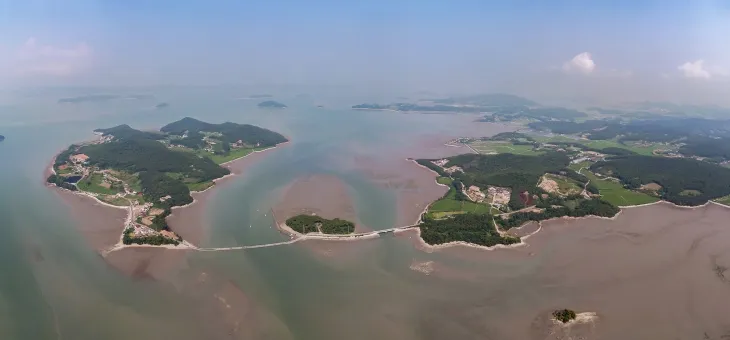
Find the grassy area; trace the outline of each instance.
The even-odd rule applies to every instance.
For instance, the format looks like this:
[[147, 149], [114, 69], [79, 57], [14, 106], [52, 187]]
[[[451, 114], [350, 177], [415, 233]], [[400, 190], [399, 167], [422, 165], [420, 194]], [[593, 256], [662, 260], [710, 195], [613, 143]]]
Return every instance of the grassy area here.
[[689, 190], [684, 190], [679, 193], [679, 195], [684, 196], [698, 196], [702, 194], [702, 192], [695, 190], [687, 189]]
[[543, 153], [543, 151], [534, 151], [532, 145], [516, 145], [512, 143], [503, 141], [476, 141], [471, 143], [470, 142], [471, 147], [481, 154], [499, 153], [509, 153], [523, 155], [538, 155]]
[[449, 177], [438, 177], [436, 181], [440, 184], [449, 185], [449, 187], [452, 183], [453, 181], [454, 180]]
[[[469, 212], [478, 213], [489, 213], [492, 208], [489, 205], [477, 203], [469, 201], [464, 201], [456, 200], [455, 197], [456, 191], [452, 187], [444, 198], [438, 200], [432, 203], [429, 208], [428, 213], [430, 217], [438, 219], [457, 214], [461, 214]], [[441, 177], [438, 179], [449, 179], [448, 185], [451, 183], [451, 179], [446, 177]], [[443, 184], [447, 184], [445, 180], [443, 180]]]
[[55, 172], [60, 175], [69, 174], [73, 173], [74, 171], [73, 167], [67, 167], [63, 169], [59, 169]]
[[604, 200], [618, 206], [624, 206], [644, 204], [658, 201], [660, 199], [643, 193], [630, 190], [623, 187], [621, 183], [609, 180], [600, 179], [591, 172], [584, 169], [581, 173], [588, 177], [594, 185], [598, 188], [601, 195]]
[[579, 143], [588, 147], [596, 149], [602, 149], [612, 147], [626, 149], [641, 155], [652, 156], [654, 150], [666, 148], [664, 145], [656, 143], [652, 143], [645, 145], [634, 142], [626, 142], [625, 144], [619, 143], [616, 139], [608, 140], [598, 140], [576, 139], [558, 135], [559, 136], [547, 137], [535, 137], [536, 140], [542, 143], [568, 142]]
[[120, 171], [115, 171], [111, 170], [110, 174], [115, 177], [129, 185], [130, 189], [139, 192], [142, 190], [141, 186], [141, 182], [136, 174], [131, 174], [126, 172]]
[[203, 182], [185, 183], [188, 187], [190, 191], [202, 191], [214, 185], [215, 184], [211, 181], [207, 181], [209, 182]]
[[178, 151], [194, 153], [201, 157], [211, 158], [210, 159], [217, 164], [222, 164], [245, 156], [255, 151], [260, 151], [266, 148], [232, 148], [227, 155], [218, 155], [201, 149], [197, 150], [181, 147], [177, 147], [172, 150]]
[[573, 170], [577, 172], [578, 171], [582, 168], [588, 168], [593, 163], [589, 161], [582, 161], [584, 162], [575, 163], [571, 163], [568, 167]]
[[124, 189], [118, 188], [113, 186], [109, 188], [102, 186], [103, 179], [103, 175], [98, 173], [94, 173], [84, 178], [76, 184], [80, 190], [91, 192], [94, 193], [109, 195], [113, 195], [122, 191]]
[[201, 155], [209, 158], [217, 164], [221, 164], [227, 162], [243, 157], [258, 149], [252, 148], [240, 148], [238, 149], [231, 149], [227, 155], [217, 155], [209, 152], [201, 151]]
[[118, 197], [114, 196], [110, 196], [100, 195], [98, 198], [102, 201], [113, 205], [120, 206], [127, 206], [131, 203], [125, 198]]
[[723, 197], [714, 200], [715, 202], [726, 205], [730, 206], [730, 195]]

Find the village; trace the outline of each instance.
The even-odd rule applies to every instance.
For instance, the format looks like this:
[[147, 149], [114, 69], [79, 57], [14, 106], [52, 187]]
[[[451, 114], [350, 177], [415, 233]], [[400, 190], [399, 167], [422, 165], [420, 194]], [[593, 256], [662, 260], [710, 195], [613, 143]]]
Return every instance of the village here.
[[[103, 204], [116, 207], [128, 207], [128, 215], [124, 227], [125, 231], [131, 231], [131, 238], [143, 238], [158, 235], [174, 240], [179, 240], [179, 236], [168, 230], [156, 230], [151, 227], [154, 223], [155, 217], [164, 213], [164, 208], [154, 207], [154, 203], [145, 201], [136, 176], [109, 169], [99, 169], [89, 164], [89, 155], [81, 153], [72, 153], [64, 163], [55, 167], [54, 173], [65, 179], [65, 182], [76, 187], [79, 193], [96, 199]], [[98, 140], [87, 144], [96, 144], [110, 142], [113, 137], [109, 135], [102, 137]], [[170, 195], [160, 198], [161, 203], [170, 198]]]

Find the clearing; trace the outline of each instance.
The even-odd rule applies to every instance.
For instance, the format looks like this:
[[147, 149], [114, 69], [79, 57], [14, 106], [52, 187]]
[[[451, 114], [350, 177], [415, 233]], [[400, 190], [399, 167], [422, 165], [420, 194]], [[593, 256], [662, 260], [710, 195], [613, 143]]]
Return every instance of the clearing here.
[[502, 141], [475, 141], [468, 144], [472, 147], [472, 148], [481, 154], [490, 154], [509, 153], [521, 155], [538, 155], [544, 153], [543, 151], [535, 151], [532, 145], [516, 145], [510, 142]]
[[637, 142], [629, 141], [625, 142], [625, 144], [620, 143], [617, 139], [605, 140], [594, 140], [574, 138], [567, 137], [567, 136], [558, 135], [551, 137], [535, 137], [536, 140], [542, 143], [554, 143], [563, 142], [578, 143], [594, 149], [603, 149], [611, 147], [626, 149], [641, 155], [653, 156], [655, 150], [666, 149], [669, 147], [660, 143]]
[[624, 206], [637, 205], [651, 203], [658, 201], [660, 199], [647, 194], [630, 190], [623, 187], [621, 183], [611, 180], [598, 178], [596, 175], [589, 171], [584, 170], [580, 172], [590, 179], [591, 183], [597, 187], [602, 198], [603, 199], [617, 206]]
[[582, 185], [575, 181], [566, 177], [553, 174], [547, 173], [542, 177], [538, 186], [544, 190], [549, 193], [556, 193], [560, 195], [565, 196], [573, 194], [580, 194], [583, 190]]
[[123, 191], [120, 184], [113, 184], [106, 182], [106, 181], [101, 173], [92, 173], [92, 174], [84, 178], [77, 183], [78, 188], [83, 191], [86, 191], [99, 194], [109, 195], [113, 195]]

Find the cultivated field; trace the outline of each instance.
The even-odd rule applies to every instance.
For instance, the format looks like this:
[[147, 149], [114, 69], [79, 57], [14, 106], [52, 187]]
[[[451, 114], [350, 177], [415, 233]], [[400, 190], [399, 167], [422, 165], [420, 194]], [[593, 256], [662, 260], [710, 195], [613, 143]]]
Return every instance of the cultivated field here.
[[512, 143], [503, 141], [476, 141], [469, 144], [475, 150], [481, 154], [508, 153], [516, 154], [521, 155], [538, 155], [544, 153], [541, 151], [534, 151], [532, 145], [516, 145]]
[[660, 199], [640, 192], [633, 191], [625, 188], [620, 183], [610, 180], [600, 179], [589, 171], [584, 170], [581, 173], [588, 177], [591, 181], [598, 189], [603, 199], [615, 205], [620, 206], [638, 205], [655, 202]]

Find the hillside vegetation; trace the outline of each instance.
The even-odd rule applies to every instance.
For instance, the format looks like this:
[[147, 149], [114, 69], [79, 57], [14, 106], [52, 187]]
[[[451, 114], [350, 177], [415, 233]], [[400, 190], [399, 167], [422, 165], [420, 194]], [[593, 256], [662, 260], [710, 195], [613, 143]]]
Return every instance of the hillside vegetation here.
[[639, 189], [643, 184], [657, 183], [662, 187], [658, 193], [662, 199], [681, 205], [700, 205], [705, 203], [709, 200], [725, 196], [730, 194], [730, 169], [713, 164], [692, 159], [637, 156], [629, 156], [615, 157], [591, 166], [591, 171], [604, 175], [618, 178], [624, 185], [632, 189]]

